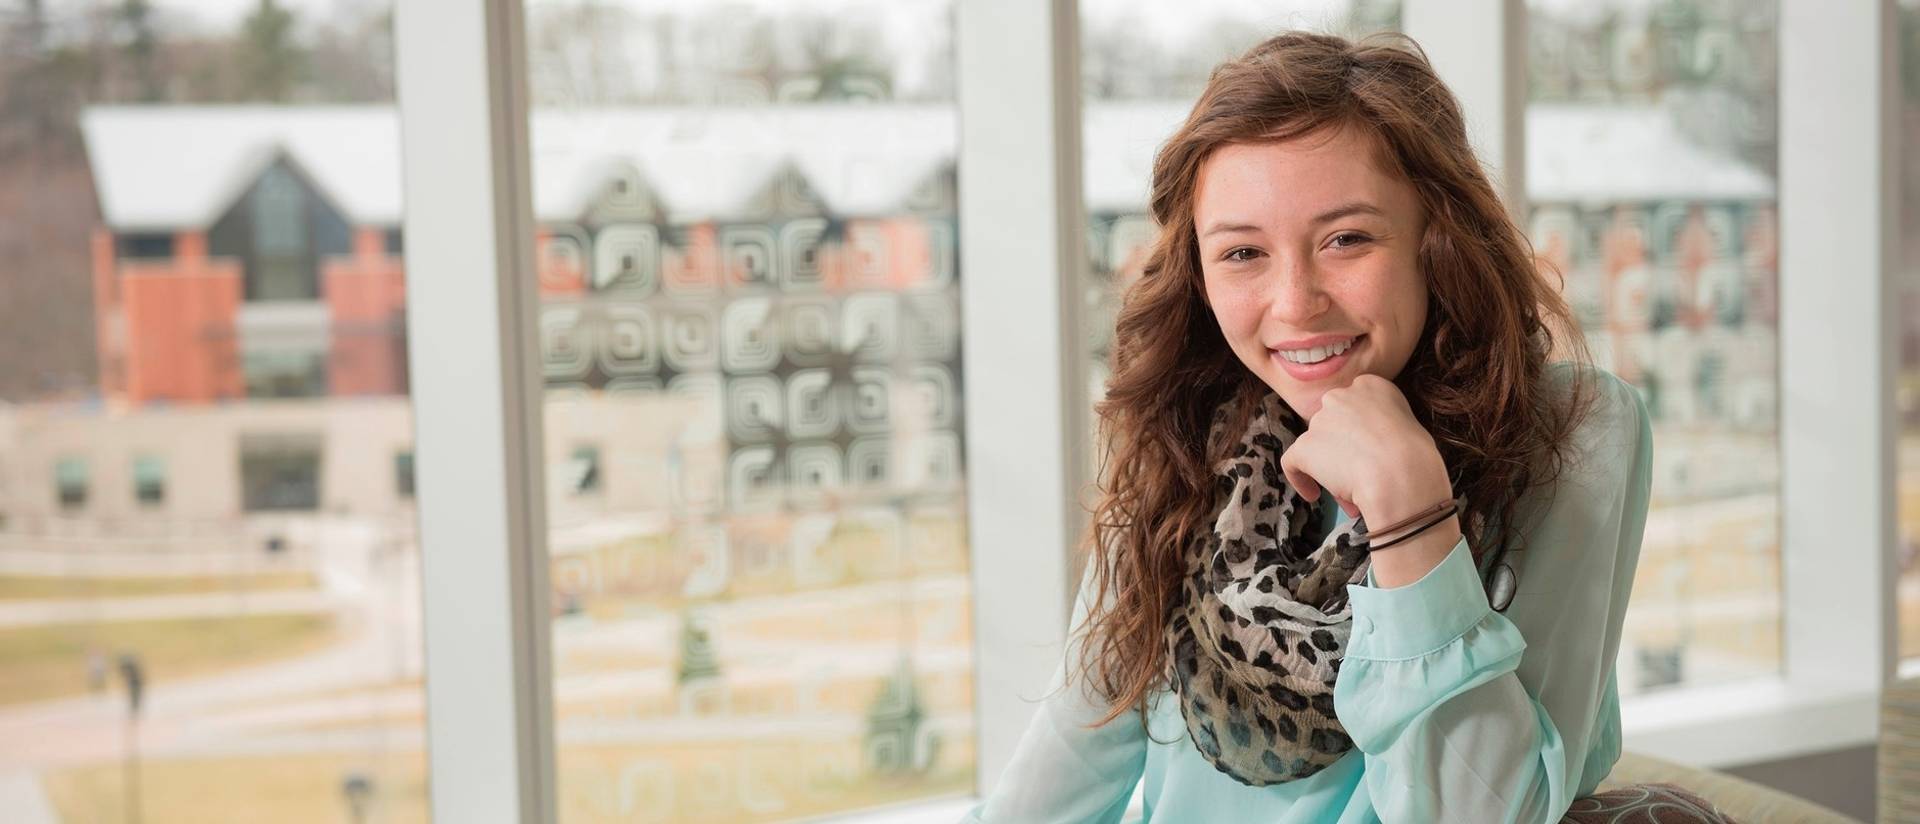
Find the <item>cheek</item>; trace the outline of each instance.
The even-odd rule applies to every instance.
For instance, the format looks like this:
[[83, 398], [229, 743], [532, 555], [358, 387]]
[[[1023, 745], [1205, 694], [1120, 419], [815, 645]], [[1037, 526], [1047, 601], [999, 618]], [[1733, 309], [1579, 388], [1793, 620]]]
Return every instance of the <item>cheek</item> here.
[[1424, 278], [1410, 261], [1383, 261], [1382, 265], [1374, 268], [1353, 280], [1351, 289], [1338, 296], [1338, 301], [1352, 314], [1367, 317], [1374, 323], [1386, 325], [1389, 331], [1400, 334], [1417, 334], [1424, 316], [1427, 297]]
[[1230, 344], [1238, 346], [1242, 340], [1257, 333], [1261, 311], [1253, 296], [1244, 290], [1239, 290], [1217, 281], [1210, 280], [1205, 283], [1208, 301], [1216, 320]]
[[1377, 272], [1366, 291], [1352, 296], [1377, 332], [1384, 333], [1378, 341], [1377, 360], [1372, 364], [1372, 368], [1396, 371], [1411, 353], [1423, 329], [1428, 299], [1426, 281], [1412, 261], [1399, 261], [1393, 269]]

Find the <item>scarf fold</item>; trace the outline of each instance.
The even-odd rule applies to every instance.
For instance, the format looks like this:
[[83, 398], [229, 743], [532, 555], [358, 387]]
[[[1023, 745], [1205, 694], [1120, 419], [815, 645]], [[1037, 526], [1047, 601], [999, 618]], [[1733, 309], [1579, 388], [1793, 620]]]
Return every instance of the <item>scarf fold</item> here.
[[[1211, 531], [1185, 550], [1186, 571], [1166, 628], [1171, 683], [1195, 747], [1213, 766], [1244, 784], [1262, 786], [1308, 777], [1332, 764], [1354, 746], [1333, 710], [1333, 689], [1351, 630], [1351, 607], [1344, 587], [1365, 580], [1368, 561], [1366, 528], [1362, 518], [1343, 522], [1320, 539], [1327, 515], [1288, 486], [1280, 469], [1280, 457], [1307, 427], [1276, 395], [1267, 393], [1228, 459], [1216, 466], [1220, 510]], [[1225, 436], [1225, 415], [1216, 411], [1210, 444]]]

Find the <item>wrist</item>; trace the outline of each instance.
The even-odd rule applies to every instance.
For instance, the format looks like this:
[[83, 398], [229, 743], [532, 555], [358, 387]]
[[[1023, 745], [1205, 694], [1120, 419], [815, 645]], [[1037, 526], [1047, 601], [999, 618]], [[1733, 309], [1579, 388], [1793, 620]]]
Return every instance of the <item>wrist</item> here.
[[1460, 541], [1462, 537], [1459, 518], [1455, 515], [1390, 548], [1372, 551], [1369, 556], [1374, 584], [1382, 588], [1396, 588], [1417, 582], [1440, 564]]
[[1386, 485], [1368, 495], [1364, 501], [1356, 500], [1356, 505], [1371, 529], [1402, 522], [1441, 503], [1453, 500], [1455, 496], [1450, 482], [1442, 472], [1438, 479], [1428, 479], [1418, 482]]

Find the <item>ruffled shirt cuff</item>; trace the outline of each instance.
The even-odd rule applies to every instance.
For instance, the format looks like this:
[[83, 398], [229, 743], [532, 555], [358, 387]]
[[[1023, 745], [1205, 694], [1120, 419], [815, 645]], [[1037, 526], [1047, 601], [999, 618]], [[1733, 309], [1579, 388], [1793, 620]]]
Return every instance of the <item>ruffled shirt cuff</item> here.
[[1373, 577], [1369, 570], [1366, 585], [1351, 584], [1346, 588], [1353, 608], [1353, 628], [1346, 655], [1376, 660], [1396, 660], [1424, 656], [1456, 640], [1492, 612], [1466, 540], [1463, 536], [1445, 558], [1418, 580], [1404, 586], [1389, 588], [1372, 587]]

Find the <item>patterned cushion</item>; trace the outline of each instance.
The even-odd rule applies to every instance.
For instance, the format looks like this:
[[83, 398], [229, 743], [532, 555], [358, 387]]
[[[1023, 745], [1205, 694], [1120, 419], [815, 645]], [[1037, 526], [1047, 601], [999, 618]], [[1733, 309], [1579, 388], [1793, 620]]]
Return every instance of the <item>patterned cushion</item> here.
[[1671, 784], [1656, 783], [1630, 785], [1609, 790], [1576, 800], [1562, 820], [1562, 824], [1735, 824], [1711, 803], [1692, 793]]

